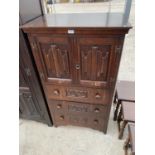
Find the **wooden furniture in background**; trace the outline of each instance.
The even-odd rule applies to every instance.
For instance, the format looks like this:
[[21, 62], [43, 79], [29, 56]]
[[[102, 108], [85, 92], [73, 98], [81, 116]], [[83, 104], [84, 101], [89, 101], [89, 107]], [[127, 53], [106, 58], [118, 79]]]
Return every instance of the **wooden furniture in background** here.
[[114, 104], [116, 104], [114, 112], [114, 116], [113, 120], [116, 121], [119, 113], [120, 106], [122, 101], [133, 102], [135, 102], [135, 82], [129, 81], [118, 81], [116, 85], [116, 89], [114, 99]]
[[124, 145], [125, 155], [129, 154], [128, 153], [128, 148], [131, 147], [131, 155], [135, 155], [135, 124], [133, 123], [129, 123], [128, 126], [128, 136], [126, 140]]
[[[20, 118], [28, 119], [46, 123], [50, 126], [52, 125], [49, 113], [48, 112], [47, 104], [44, 95], [38, 76], [35, 64], [32, 55], [31, 50], [28, 44], [24, 34], [20, 28], [19, 33], [19, 114]], [[31, 1], [20, 0], [20, 21], [20, 25], [24, 24], [29, 21], [43, 14], [42, 13], [42, 12], [39, 0]]]
[[[119, 138], [120, 140], [123, 136], [124, 129], [126, 126], [128, 122], [135, 122], [135, 103], [133, 102], [127, 102], [123, 101], [121, 104], [121, 108], [120, 113], [118, 117], [117, 121], [119, 132]], [[122, 125], [120, 125], [121, 123], [122, 121]]]
[[124, 23], [123, 14], [119, 13], [88, 13], [90, 14], [83, 13], [76, 14], [54, 14], [42, 16], [22, 26], [23, 31], [27, 33], [33, 54], [48, 103], [48, 106], [55, 126], [64, 125], [75, 125], [93, 128], [102, 131], [106, 133], [114, 90], [121, 56], [123, 45], [125, 35], [131, 27], [128, 23]]

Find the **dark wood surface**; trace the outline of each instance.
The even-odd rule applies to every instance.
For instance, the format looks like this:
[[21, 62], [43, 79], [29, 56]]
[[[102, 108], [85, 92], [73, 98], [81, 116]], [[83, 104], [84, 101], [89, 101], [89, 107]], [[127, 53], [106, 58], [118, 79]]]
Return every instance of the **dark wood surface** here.
[[20, 117], [26, 119], [35, 120], [41, 122], [48, 123], [46, 124], [51, 125], [51, 120], [48, 111], [46, 102], [42, 92], [40, 84], [38, 78], [37, 74], [34, 67], [33, 60], [31, 56], [30, 51], [28, 48], [27, 44], [22, 31], [20, 29], [19, 36], [20, 39], [19, 44], [19, 107]]
[[[51, 15], [37, 18], [37, 19], [21, 27], [28, 35], [33, 54], [41, 80], [48, 103], [48, 104], [55, 126], [71, 124], [88, 127], [95, 129], [104, 131], [106, 134], [112, 100], [119, 66], [123, 45], [125, 35], [131, 27], [129, 26], [120, 24], [120, 16], [117, 14], [112, 14], [109, 16], [110, 20], [109, 25], [104, 24], [106, 14], [92, 14], [93, 18], [93, 22], [88, 20], [91, 14], [85, 14]], [[97, 118], [94, 112], [90, 113], [84, 110], [99, 105], [105, 116], [99, 115]], [[60, 112], [53, 106], [58, 103], [62, 105], [62, 108]], [[72, 109], [71, 114], [69, 108], [71, 104]], [[83, 111], [79, 116], [79, 109]], [[112, 21], [115, 16], [116, 19]]]
[[106, 128], [107, 122], [103, 121], [106, 117], [108, 109], [108, 106], [96, 105], [89, 104], [76, 102], [58, 101], [54, 100], [50, 100], [49, 102], [49, 106], [51, 113], [53, 119], [55, 123], [55, 126], [64, 125], [73, 125], [89, 127], [95, 129], [106, 132]]
[[135, 99], [135, 82], [133, 81], [118, 81], [116, 87], [117, 94], [118, 98], [118, 100], [127, 101], [133, 101], [134, 103]]
[[[33, 57], [31, 51], [31, 49], [28, 43], [26, 36], [20, 28], [19, 33], [19, 111], [20, 117], [27, 119], [35, 120], [41, 122], [47, 123], [50, 127], [52, 124], [51, 119], [49, 113], [49, 109], [47, 108], [47, 104], [44, 95], [40, 82], [35, 64], [34, 63]], [[22, 25], [42, 15], [42, 9], [40, 4], [40, 0], [35, 0], [31, 1], [31, 0], [26, 1], [24, 0], [20, 0], [19, 3], [19, 21], [20, 25]]]

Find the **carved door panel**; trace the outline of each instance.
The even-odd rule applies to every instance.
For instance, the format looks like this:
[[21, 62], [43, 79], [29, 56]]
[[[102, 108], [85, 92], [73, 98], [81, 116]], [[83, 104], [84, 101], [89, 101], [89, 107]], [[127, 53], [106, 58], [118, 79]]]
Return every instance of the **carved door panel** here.
[[79, 68], [77, 68], [77, 72], [79, 73], [79, 83], [84, 86], [97, 86], [108, 87], [110, 76], [110, 69], [112, 62], [112, 53], [114, 49], [114, 47], [115, 39], [109, 38], [81, 38], [79, 39], [78, 40], [78, 52], [79, 58], [78, 62]]
[[24, 90], [20, 90], [19, 99], [20, 104], [19, 107], [20, 115], [21, 117], [25, 118], [38, 119], [36, 120], [40, 119], [41, 121], [39, 107], [36, 107], [35, 100], [33, 96], [32, 95], [32, 94], [29, 89], [22, 89]]
[[[36, 42], [32, 41], [31, 40], [31, 45], [33, 49], [33, 53], [36, 60], [37, 65], [39, 70], [42, 81], [46, 83], [55, 83], [53, 84], [59, 83], [63, 84], [64, 83], [68, 83], [66, 84], [72, 83], [72, 63], [73, 59], [72, 60], [71, 42], [73, 41], [66, 37], [59, 37], [55, 36], [51, 37], [50, 36], [48, 37], [36, 37]], [[34, 45], [37, 44], [37, 46]]]

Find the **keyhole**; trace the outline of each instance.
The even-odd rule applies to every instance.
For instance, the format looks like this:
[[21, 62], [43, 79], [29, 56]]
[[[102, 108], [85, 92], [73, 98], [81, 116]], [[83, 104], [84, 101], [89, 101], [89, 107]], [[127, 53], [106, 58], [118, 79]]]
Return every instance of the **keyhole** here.
[[78, 71], [80, 69], [80, 65], [78, 64], [77, 63], [75, 67]]

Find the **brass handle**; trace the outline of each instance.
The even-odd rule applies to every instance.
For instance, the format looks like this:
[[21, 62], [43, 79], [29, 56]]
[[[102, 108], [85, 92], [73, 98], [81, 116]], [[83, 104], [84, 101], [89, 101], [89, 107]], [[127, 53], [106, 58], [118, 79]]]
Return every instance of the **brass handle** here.
[[62, 116], [64, 115], [60, 116], [60, 120], [64, 120], [64, 116]]
[[80, 69], [80, 65], [78, 64], [76, 64], [75, 67], [78, 71]]
[[62, 106], [63, 105], [59, 104], [57, 105], [57, 109], [60, 109]]
[[95, 99], [100, 99], [101, 97], [102, 96], [98, 93], [96, 93], [95, 97], [97, 98]]
[[99, 122], [96, 118], [94, 121], [95, 124], [98, 124]]
[[53, 91], [54, 95], [59, 95], [59, 93], [60, 95], [59, 90], [55, 90]]
[[94, 112], [99, 113], [100, 111], [100, 109], [99, 108], [95, 108], [94, 111]]

